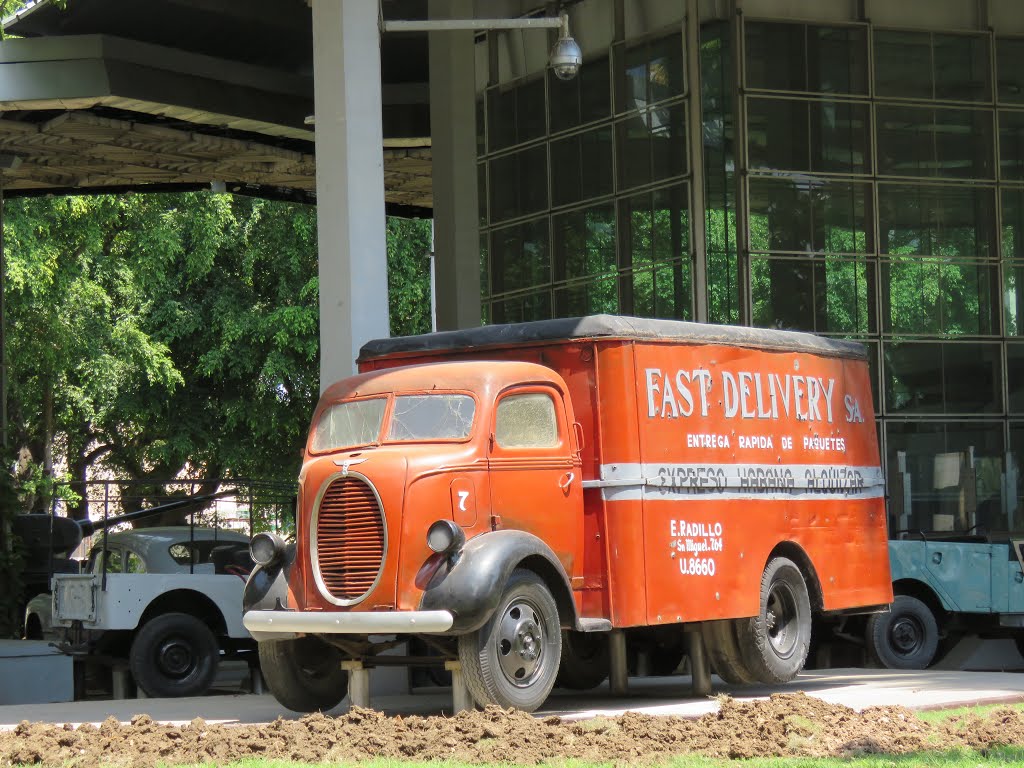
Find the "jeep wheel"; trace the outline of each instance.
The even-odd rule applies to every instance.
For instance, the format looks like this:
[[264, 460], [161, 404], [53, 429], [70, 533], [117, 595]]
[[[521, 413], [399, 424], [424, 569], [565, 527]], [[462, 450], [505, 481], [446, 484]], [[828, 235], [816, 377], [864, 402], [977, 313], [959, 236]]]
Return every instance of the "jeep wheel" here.
[[807, 588], [799, 568], [789, 558], [777, 557], [769, 561], [762, 575], [758, 615], [739, 621], [736, 626], [738, 642], [745, 668], [757, 681], [770, 685], [791, 681], [801, 670], [806, 660], [811, 638], [811, 615]]
[[298, 712], [308, 712], [328, 710], [338, 705], [347, 693], [348, 673], [341, 668], [342, 655], [339, 650], [328, 645], [315, 637], [308, 636], [295, 639], [264, 641], [258, 643], [260, 665], [265, 682], [279, 703], [291, 710]]
[[215, 679], [220, 653], [217, 641], [209, 627], [196, 617], [182, 613], [169, 613], [153, 618], [141, 627], [132, 642], [129, 654], [130, 669], [137, 685], [151, 698], [196, 696], [204, 694]]
[[555, 602], [544, 582], [530, 570], [515, 570], [509, 578], [495, 612], [480, 629], [459, 637], [459, 656], [467, 686], [477, 705], [496, 704], [504, 708], [516, 708], [530, 713], [544, 703], [554, 685], [560, 662], [561, 640], [559, 616]]
[[885, 667], [892, 669], [920, 670], [929, 667], [935, 658], [939, 642], [939, 631], [936, 619], [929, 607], [921, 601], [908, 595], [897, 595], [889, 612], [872, 614], [868, 621], [866, 632], [866, 640], [869, 652]]

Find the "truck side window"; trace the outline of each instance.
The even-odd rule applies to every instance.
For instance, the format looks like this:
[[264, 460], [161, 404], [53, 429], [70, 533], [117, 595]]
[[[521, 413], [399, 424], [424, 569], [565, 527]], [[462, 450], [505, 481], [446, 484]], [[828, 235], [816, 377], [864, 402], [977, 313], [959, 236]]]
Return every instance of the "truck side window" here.
[[533, 392], [507, 396], [498, 402], [496, 420], [495, 439], [502, 448], [550, 448], [558, 445], [559, 439], [555, 407], [552, 398], [544, 393]]
[[120, 550], [116, 549], [109, 549], [102, 552], [95, 568], [97, 573], [103, 568], [102, 561], [106, 560], [106, 573], [122, 573], [123, 569], [122, 554]]
[[126, 551], [126, 573], [137, 574], [146, 573], [146, 567], [141, 557], [132, 551]]

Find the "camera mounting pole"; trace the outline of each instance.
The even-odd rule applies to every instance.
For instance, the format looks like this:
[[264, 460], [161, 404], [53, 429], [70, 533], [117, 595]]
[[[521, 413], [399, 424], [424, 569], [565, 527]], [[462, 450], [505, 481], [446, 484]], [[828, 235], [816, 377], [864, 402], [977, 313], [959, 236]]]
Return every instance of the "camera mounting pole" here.
[[421, 20], [387, 20], [382, 22], [382, 31], [386, 33], [395, 32], [434, 32], [441, 31], [474, 30], [484, 31], [495, 30], [551, 28], [560, 29], [559, 37], [552, 49], [550, 56], [550, 63], [557, 77], [564, 80], [572, 79], [577, 73], [582, 63], [582, 54], [579, 46], [569, 33], [568, 15], [564, 12], [557, 17], [547, 17], [504, 19], [443, 19]]

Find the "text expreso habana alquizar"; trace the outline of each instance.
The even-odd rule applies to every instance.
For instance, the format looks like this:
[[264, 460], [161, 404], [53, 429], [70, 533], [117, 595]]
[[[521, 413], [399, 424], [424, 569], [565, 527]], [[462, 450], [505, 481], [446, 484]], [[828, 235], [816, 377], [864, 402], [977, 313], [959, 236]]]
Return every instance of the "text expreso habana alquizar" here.
[[835, 389], [835, 379], [796, 374], [784, 374], [741, 371], [737, 372], [719, 371], [717, 378], [709, 369], [679, 370], [670, 375], [658, 368], [646, 368], [645, 372], [648, 418], [669, 418], [690, 417], [698, 408], [701, 417], [707, 417], [713, 406], [720, 404], [724, 418], [777, 420], [781, 416], [799, 421], [833, 422], [833, 396]]

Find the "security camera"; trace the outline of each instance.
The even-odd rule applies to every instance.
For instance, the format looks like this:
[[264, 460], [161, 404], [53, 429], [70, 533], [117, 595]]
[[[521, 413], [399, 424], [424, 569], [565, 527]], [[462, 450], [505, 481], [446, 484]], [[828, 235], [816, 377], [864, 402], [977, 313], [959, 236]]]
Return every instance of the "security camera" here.
[[569, 80], [576, 76], [582, 63], [582, 55], [580, 47], [569, 34], [568, 21], [568, 14], [562, 13], [560, 17], [561, 21], [561, 29], [559, 37], [552, 49], [550, 56], [550, 63], [556, 76], [562, 80]]

